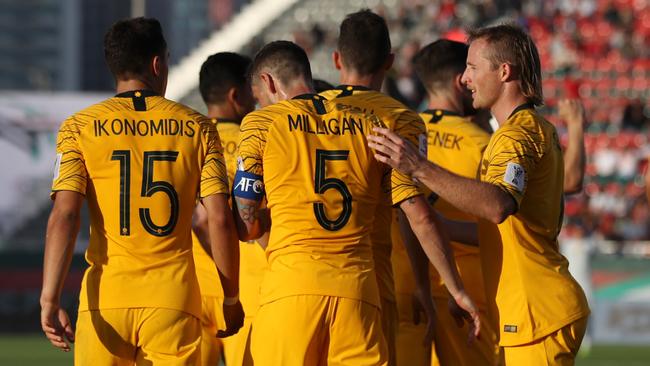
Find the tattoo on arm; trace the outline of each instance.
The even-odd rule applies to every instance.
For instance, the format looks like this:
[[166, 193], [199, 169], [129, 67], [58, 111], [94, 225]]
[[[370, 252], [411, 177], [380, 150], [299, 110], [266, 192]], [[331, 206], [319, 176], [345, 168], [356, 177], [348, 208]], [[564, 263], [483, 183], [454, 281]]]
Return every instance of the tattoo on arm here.
[[242, 202], [239, 198], [236, 198], [237, 204], [241, 219], [245, 222], [249, 223], [253, 223], [259, 219], [259, 209], [257, 204], [250, 205]]

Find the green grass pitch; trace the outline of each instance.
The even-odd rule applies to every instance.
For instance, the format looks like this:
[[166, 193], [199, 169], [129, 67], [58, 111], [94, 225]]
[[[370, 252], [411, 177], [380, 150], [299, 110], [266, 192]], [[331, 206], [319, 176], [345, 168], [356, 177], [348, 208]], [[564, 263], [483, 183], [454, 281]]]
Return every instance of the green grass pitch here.
[[[0, 339], [0, 365], [7, 366], [30, 366], [45, 365], [50, 366], [73, 365], [73, 357], [72, 352], [66, 353], [59, 351], [49, 344], [45, 337], [39, 334], [19, 335], [1, 334]], [[595, 345], [588, 355], [578, 358], [576, 366], [646, 366], [650, 364], [650, 346], [617, 346]]]

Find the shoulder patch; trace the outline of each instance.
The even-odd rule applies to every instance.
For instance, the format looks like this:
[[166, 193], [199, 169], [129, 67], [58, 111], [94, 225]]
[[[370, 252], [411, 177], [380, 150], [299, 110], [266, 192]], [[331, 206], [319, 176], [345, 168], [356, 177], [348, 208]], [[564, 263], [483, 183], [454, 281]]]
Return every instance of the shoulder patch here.
[[57, 153], [56, 156], [55, 163], [54, 161], [53, 177], [53, 181], [55, 181], [58, 179], [60, 171], [61, 160], [62, 158], [62, 153]]
[[524, 188], [525, 180], [525, 171], [523, 167], [517, 163], [509, 162], [506, 169], [504, 176], [504, 182], [505, 182], [516, 188], [519, 192], [523, 192]]

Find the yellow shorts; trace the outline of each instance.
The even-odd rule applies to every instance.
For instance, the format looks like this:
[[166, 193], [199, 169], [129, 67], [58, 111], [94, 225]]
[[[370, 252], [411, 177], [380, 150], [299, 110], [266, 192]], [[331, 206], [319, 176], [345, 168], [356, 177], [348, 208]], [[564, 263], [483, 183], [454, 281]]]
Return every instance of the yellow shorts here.
[[75, 365], [141, 365], [197, 365], [200, 357], [201, 328], [199, 319], [187, 313], [176, 310], [157, 308], [129, 308], [82, 311], [79, 312], [76, 327], [74, 354]]
[[311, 295], [295, 295], [264, 304], [260, 307], [253, 324], [251, 346], [253, 358], [256, 366], [272, 365], [295, 366], [327, 364], [331, 365], [370, 366], [387, 365], [387, 349], [381, 330], [380, 312], [377, 307], [362, 301], [338, 297]]
[[469, 366], [480, 365], [484, 365], [489, 366], [498, 364], [499, 360], [499, 352], [500, 348], [497, 344], [497, 337], [484, 309], [480, 309], [481, 313], [481, 330], [480, 339], [470, 346], [467, 344], [468, 338], [469, 330], [466, 324], [461, 328], [458, 327], [454, 319], [448, 310], [448, 300], [444, 298], [433, 298], [437, 311], [434, 346], [432, 350], [432, 366], [447, 365]]
[[398, 312], [396, 303], [382, 298], [381, 301], [381, 313], [382, 331], [387, 345], [389, 362], [389, 366], [396, 366], [396, 338], [398, 323]]
[[221, 359], [222, 343], [222, 339], [216, 337], [218, 329], [225, 329], [225, 322], [222, 309], [223, 299], [219, 297], [207, 296], [202, 296], [202, 303], [201, 326], [202, 330], [201, 345], [201, 360], [200, 365], [205, 366], [209, 366], [217, 365]]
[[509, 366], [519, 365], [542, 366], [571, 366], [575, 364], [575, 359], [587, 327], [587, 317], [585, 317], [565, 326], [557, 331], [531, 343], [518, 346], [503, 347], [504, 365]]
[[397, 293], [398, 327], [396, 338], [396, 361], [398, 366], [428, 366], [430, 362], [431, 347], [423, 344], [426, 333], [426, 320], [424, 317], [417, 326], [414, 323], [413, 308], [413, 294]]
[[222, 339], [223, 345], [223, 350], [226, 365], [231, 366], [253, 366], [253, 360], [251, 352], [251, 335], [252, 323], [255, 317], [245, 317], [243, 326], [235, 335]]

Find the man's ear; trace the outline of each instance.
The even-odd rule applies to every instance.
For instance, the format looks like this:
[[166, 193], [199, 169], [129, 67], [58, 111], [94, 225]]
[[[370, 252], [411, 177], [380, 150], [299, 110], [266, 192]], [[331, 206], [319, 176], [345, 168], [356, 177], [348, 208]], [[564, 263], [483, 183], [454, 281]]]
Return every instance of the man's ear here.
[[463, 73], [460, 73], [456, 75], [453, 81], [453, 85], [456, 90], [461, 93], [462, 93], [467, 89], [465, 85], [462, 81], [463, 75]]
[[230, 87], [226, 95], [227, 100], [231, 105], [236, 104], [236, 105], [240, 104], [239, 98], [240, 96], [237, 87], [232, 86], [234, 87]]
[[338, 50], [336, 50], [332, 53], [332, 57], [334, 64], [334, 65], [337, 70], [341, 70], [342, 66], [342, 63], [341, 56]]
[[157, 55], [152, 58], [151, 63], [151, 70], [153, 75], [157, 77], [159, 76], [162, 70], [163, 65], [161, 64], [164, 62], [161, 57]]
[[260, 73], [260, 75], [259, 76], [263, 83], [267, 89], [271, 94], [276, 94], [277, 92], [277, 87], [275, 81], [273, 77], [270, 73]]
[[392, 66], [394, 62], [395, 56], [395, 54], [394, 53], [390, 53], [386, 59], [385, 64], [384, 62], [383, 69], [386, 71], [388, 71]]
[[499, 76], [501, 81], [504, 82], [515, 80], [517, 77], [515, 69], [513, 66], [507, 63], [502, 63], [499, 67]]

